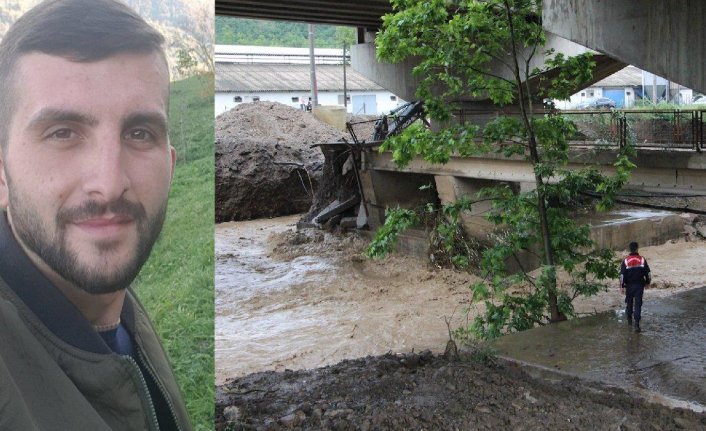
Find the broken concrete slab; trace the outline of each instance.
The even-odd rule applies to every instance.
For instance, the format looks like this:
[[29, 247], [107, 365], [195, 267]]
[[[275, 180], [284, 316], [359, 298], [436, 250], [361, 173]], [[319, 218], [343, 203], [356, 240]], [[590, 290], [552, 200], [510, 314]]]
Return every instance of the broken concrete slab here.
[[341, 214], [346, 211], [352, 208], [360, 202], [360, 196], [354, 196], [342, 202], [338, 201], [340, 200], [335, 200], [320, 212], [312, 221], [316, 224], [321, 224], [325, 222], [334, 216]]

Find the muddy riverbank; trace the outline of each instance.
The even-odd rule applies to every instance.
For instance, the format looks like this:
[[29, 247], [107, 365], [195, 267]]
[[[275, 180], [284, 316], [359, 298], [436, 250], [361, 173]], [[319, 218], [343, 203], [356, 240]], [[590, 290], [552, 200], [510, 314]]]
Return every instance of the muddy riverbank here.
[[706, 415], [687, 410], [673, 409], [650, 403], [623, 390], [564, 376], [560, 378], [532, 377], [521, 367], [501, 361], [493, 363], [466, 359], [453, 362], [426, 352], [421, 354], [388, 355], [345, 361], [332, 366], [311, 370], [257, 373], [231, 381], [217, 389], [216, 430], [277, 430], [281, 429], [370, 430], [543, 430], [547, 429], [568, 430], [693, 430], [706, 428]]

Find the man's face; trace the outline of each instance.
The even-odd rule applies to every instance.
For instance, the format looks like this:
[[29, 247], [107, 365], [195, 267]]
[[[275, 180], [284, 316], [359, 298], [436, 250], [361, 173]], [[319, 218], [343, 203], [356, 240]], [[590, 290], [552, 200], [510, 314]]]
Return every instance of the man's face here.
[[161, 229], [175, 160], [175, 153], [168, 140], [167, 122], [168, 74], [163, 60], [156, 54], [120, 54], [97, 62], [79, 63], [40, 53], [33, 53], [22, 56], [16, 66], [14, 83], [15, 107], [9, 127], [8, 140], [0, 165], [0, 206], [7, 207], [8, 215], [15, 236], [38, 266], [90, 293], [106, 293], [127, 287], [138, 273]]

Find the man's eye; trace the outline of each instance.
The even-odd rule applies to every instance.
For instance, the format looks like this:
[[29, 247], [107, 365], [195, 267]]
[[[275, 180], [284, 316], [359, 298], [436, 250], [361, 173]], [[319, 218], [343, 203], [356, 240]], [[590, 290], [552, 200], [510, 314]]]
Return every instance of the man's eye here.
[[74, 133], [72, 130], [63, 128], [65, 129], [59, 129], [51, 133], [50, 137], [52, 138], [61, 139], [68, 139], [72, 138]]
[[136, 129], [130, 131], [126, 134], [126, 138], [132, 140], [150, 140], [154, 139], [154, 136], [149, 131], [142, 129]]

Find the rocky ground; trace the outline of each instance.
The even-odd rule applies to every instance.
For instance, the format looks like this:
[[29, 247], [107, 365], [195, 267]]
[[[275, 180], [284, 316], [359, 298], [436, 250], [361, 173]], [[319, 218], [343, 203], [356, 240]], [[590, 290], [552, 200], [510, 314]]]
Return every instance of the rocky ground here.
[[463, 354], [456, 360], [424, 352], [420, 354], [388, 355], [345, 361], [335, 365], [306, 371], [262, 372], [231, 381], [217, 389], [216, 430], [278, 430], [282, 429], [323, 430], [559, 430], [693, 430], [706, 428], [706, 415], [687, 410], [673, 409], [650, 403], [622, 390], [567, 377], [553, 379], [533, 377], [514, 364], [496, 361], [477, 352], [472, 355]]

